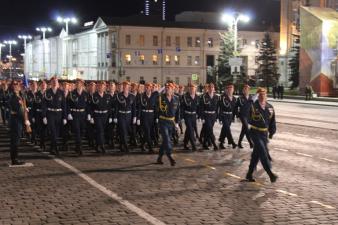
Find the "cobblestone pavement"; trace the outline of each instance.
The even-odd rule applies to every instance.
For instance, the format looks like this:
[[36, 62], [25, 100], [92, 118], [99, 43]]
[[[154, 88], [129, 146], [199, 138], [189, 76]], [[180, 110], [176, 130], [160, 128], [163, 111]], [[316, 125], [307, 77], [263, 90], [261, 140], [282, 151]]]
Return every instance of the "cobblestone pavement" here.
[[[338, 224], [338, 200], [337, 195], [338, 174], [338, 134], [335, 130], [284, 124], [278, 124], [278, 132], [270, 144], [270, 151], [273, 158], [273, 169], [279, 176], [279, 180], [274, 184], [270, 184], [268, 177], [260, 165], [255, 174], [259, 181], [255, 183], [241, 182], [247, 171], [251, 151], [245, 141], [243, 150], [229, 148], [215, 152], [211, 150], [202, 152], [186, 153], [178, 146], [175, 155], [178, 163], [176, 167], [171, 167], [165, 158], [165, 165], [155, 165], [156, 155], [134, 153], [123, 155], [110, 151], [106, 156], [100, 156], [88, 150], [82, 158], [74, 157], [73, 152], [62, 152], [63, 158], [55, 159], [26, 144], [20, 148], [23, 159], [34, 164], [34, 167], [9, 168], [8, 145], [7, 131], [2, 128], [0, 132], [0, 224], [209, 224]], [[232, 127], [235, 139], [237, 139], [240, 129], [239, 123], [235, 123]], [[215, 125], [215, 133], [219, 135], [220, 125]]]

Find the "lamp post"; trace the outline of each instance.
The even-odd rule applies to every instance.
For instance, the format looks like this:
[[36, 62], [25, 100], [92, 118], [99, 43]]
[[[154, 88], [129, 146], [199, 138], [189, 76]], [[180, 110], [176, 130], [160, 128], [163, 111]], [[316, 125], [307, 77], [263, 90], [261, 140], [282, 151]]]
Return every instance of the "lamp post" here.
[[66, 34], [68, 35], [69, 30], [68, 25], [70, 23], [75, 24], [77, 23], [77, 19], [74, 17], [63, 17], [59, 16], [58, 18], [57, 16], [57, 22], [61, 23], [65, 23], [66, 29]]
[[32, 38], [32, 36], [28, 35], [19, 35], [18, 37], [19, 39], [23, 39], [24, 41], [24, 56], [23, 54], [25, 69], [27, 65], [28, 68], [27, 64], [27, 62], [26, 58], [27, 60], [26, 52], [27, 40], [31, 40]]
[[35, 31], [42, 32], [43, 36], [43, 72], [46, 77], [45, 72], [46, 74], [45, 67], [45, 36], [46, 32], [50, 32], [53, 30], [49, 27], [39, 27], [35, 29], [37, 30]]
[[12, 78], [12, 45], [16, 45], [18, 43], [14, 40], [8, 40], [3, 42], [8, 45], [9, 45], [9, 54], [10, 70], [10, 78]]
[[0, 44], [0, 64], [2, 61], [2, 47], [5, 47], [5, 45], [1, 43]]

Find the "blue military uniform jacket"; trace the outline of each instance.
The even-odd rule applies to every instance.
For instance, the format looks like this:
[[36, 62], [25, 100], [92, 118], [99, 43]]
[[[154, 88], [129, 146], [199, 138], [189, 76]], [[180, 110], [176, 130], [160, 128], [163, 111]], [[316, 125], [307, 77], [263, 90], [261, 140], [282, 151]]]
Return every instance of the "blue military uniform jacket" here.
[[[123, 93], [118, 93], [116, 97], [116, 114], [121, 113], [129, 112], [130, 111], [132, 118], [136, 117], [136, 96], [130, 93], [129, 93], [127, 97], [125, 97]], [[115, 117], [117, 117], [116, 115]]]
[[200, 100], [199, 95], [198, 97], [195, 93], [195, 97], [194, 100], [188, 92], [181, 97], [181, 113], [182, 119], [184, 115], [195, 115], [199, 116], [199, 112]]
[[236, 107], [238, 113], [237, 114], [239, 117], [243, 118], [247, 118], [249, 117], [250, 109], [253, 103], [253, 99], [252, 95], [249, 95], [247, 99], [246, 96], [242, 95], [237, 98]]
[[208, 93], [201, 95], [200, 104], [200, 118], [204, 120], [206, 120], [205, 119], [207, 115], [214, 115], [216, 120], [218, 116], [219, 103], [218, 105], [219, 97], [219, 96], [215, 94], [214, 94], [212, 98], [210, 96]]
[[275, 112], [273, 106], [267, 102], [264, 110], [260, 105], [258, 100], [251, 106], [250, 110], [250, 114], [248, 123], [251, 125], [251, 129], [264, 132], [269, 132], [270, 137], [276, 133], [276, 127]]
[[236, 107], [236, 98], [233, 96], [231, 100], [227, 94], [223, 94], [220, 98], [219, 103], [219, 119], [228, 118], [232, 120], [233, 120], [236, 114], [237, 114]]
[[176, 121], [174, 122], [177, 123], [180, 121], [180, 101], [178, 96], [174, 95], [173, 96], [171, 101], [169, 102], [168, 98], [167, 98], [166, 94], [160, 94], [158, 98], [159, 98], [158, 103], [159, 101], [159, 119]]
[[66, 119], [67, 115], [66, 108], [66, 101], [64, 93], [61, 89], [58, 88], [55, 93], [54, 93], [52, 89], [50, 88], [51, 89], [47, 89], [43, 99], [42, 102], [42, 113], [43, 117], [46, 117], [47, 111], [55, 112], [59, 112], [62, 113], [62, 118], [65, 119]]
[[91, 102], [90, 110], [90, 114], [93, 115], [106, 115], [109, 117], [113, 116], [112, 115], [111, 106], [111, 102], [110, 95], [106, 93], [105, 92], [101, 98], [100, 94], [97, 92], [95, 92], [91, 97], [91, 99], [90, 104]]
[[67, 101], [67, 114], [74, 113], [89, 113], [89, 96], [87, 92], [83, 91], [82, 92], [80, 95], [76, 89], [74, 90], [68, 94]]
[[147, 113], [151, 113], [152, 112], [154, 113], [154, 117], [156, 118], [158, 114], [158, 110], [157, 103], [158, 105], [157, 99], [156, 99], [158, 95], [156, 93], [152, 93], [149, 98], [146, 93], [145, 93], [138, 95], [137, 104], [137, 118], [139, 119], [143, 118], [141, 117]]

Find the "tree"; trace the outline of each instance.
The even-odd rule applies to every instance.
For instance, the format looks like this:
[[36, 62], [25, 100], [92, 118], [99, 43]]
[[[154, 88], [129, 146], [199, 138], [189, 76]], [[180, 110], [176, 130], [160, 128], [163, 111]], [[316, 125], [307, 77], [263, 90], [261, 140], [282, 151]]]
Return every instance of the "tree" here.
[[280, 75], [278, 72], [278, 66], [276, 50], [274, 45], [268, 32], [266, 32], [262, 41], [261, 42], [260, 46], [259, 55], [257, 59], [259, 65], [257, 70], [257, 74], [259, 82], [259, 85], [262, 86], [266, 87], [269, 92], [269, 87], [276, 85], [277, 85]]
[[293, 89], [298, 87], [299, 85], [299, 65], [300, 47], [300, 36], [298, 35], [296, 35], [294, 40], [294, 44], [291, 50], [291, 52], [293, 55], [291, 59], [290, 59], [288, 63], [290, 70], [290, 75], [289, 80], [291, 83], [291, 84], [290, 88]]

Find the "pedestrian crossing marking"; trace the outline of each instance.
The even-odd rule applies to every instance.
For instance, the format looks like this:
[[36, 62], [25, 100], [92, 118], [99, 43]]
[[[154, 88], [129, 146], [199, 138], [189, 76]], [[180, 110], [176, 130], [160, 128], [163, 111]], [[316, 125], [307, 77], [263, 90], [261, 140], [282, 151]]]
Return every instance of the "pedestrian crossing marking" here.
[[208, 165], [206, 165], [204, 166], [210, 169], [215, 170], [216, 170], [216, 168]]
[[316, 204], [326, 208], [329, 209], [337, 209], [335, 207], [328, 205], [322, 203], [318, 201], [310, 201], [310, 203]]
[[289, 150], [285, 149], [278, 148], [274, 148], [274, 150], [286, 152], [289, 152]]
[[337, 163], [337, 161], [328, 159], [326, 158], [319, 158], [321, 159], [329, 162], [336, 163]]
[[283, 190], [278, 190], [280, 189], [276, 190], [276, 192], [277, 192], [288, 195], [294, 197], [298, 197], [298, 195], [293, 193], [288, 192]]
[[242, 179], [242, 178], [233, 174], [225, 172], [225, 175], [228, 176], [238, 179]]
[[299, 155], [312, 158], [314, 157], [311, 155], [306, 154], [302, 153], [296, 152], [297, 155]]
[[183, 160], [185, 160], [185, 161], [193, 163], [197, 163], [195, 162], [197, 161], [187, 158]]

